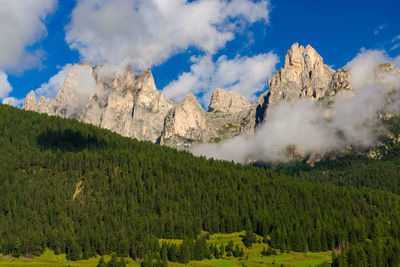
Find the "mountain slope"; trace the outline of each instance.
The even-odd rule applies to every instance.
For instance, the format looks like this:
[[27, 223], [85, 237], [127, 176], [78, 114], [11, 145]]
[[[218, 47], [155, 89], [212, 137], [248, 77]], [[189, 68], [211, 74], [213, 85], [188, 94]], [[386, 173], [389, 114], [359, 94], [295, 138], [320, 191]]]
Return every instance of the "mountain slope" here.
[[[306, 251], [322, 251], [354, 244], [366, 244], [370, 242], [381, 242], [394, 251], [399, 247], [400, 227], [397, 223], [400, 219], [400, 196], [383, 191], [301, 182], [269, 170], [221, 161], [209, 160], [147, 142], [139, 142], [75, 120], [49, 116], [0, 105], [0, 249], [5, 254], [40, 254], [46, 246], [58, 252], [66, 252], [70, 260], [114, 251], [121, 255], [129, 255], [134, 258], [157, 257], [158, 250], [156, 238], [193, 237], [203, 230], [213, 233], [241, 231], [247, 228], [270, 239], [270, 245], [283, 250]], [[377, 251], [385, 262], [398, 260], [394, 253], [385, 253], [380, 246]]]

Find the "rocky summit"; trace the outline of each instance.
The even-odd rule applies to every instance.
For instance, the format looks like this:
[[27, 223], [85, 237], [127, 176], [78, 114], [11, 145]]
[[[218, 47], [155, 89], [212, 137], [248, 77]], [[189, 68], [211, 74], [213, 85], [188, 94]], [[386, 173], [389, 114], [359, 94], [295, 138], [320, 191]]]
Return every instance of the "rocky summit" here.
[[104, 66], [94, 67], [88, 64], [78, 64], [72, 67], [62, 87], [55, 98], [40, 97], [37, 101], [34, 91], [29, 92], [22, 109], [66, 117], [73, 118], [108, 129], [125, 136], [146, 140], [181, 149], [189, 149], [193, 144], [202, 143], [213, 143], [221, 141], [239, 134], [252, 134], [260, 123], [268, 116], [269, 111], [281, 101], [293, 102], [299, 99], [310, 99], [316, 101], [347, 91], [353, 91], [348, 70], [342, 69], [334, 70], [324, 64], [323, 59], [310, 45], [304, 47], [294, 43], [286, 54], [284, 66], [268, 80], [268, 89], [252, 104], [238, 92], [232, 92], [217, 88], [213, 94], [207, 111], [199, 104], [195, 96], [191, 93], [179, 104], [165, 98], [161, 92], [157, 90], [152, 73], [148, 70], [144, 71], [138, 75], [130, 68], [121, 73], [106, 72]]

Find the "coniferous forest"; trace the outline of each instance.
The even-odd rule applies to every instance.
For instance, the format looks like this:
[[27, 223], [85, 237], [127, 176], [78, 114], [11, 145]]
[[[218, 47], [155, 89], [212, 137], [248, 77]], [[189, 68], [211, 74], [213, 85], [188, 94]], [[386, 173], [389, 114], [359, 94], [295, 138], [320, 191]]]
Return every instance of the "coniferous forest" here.
[[[197, 238], [201, 231], [212, 233], [226, 233], [247, 230], [249, 241], [253, 232], [266, 238], [271, 247], [284, 251], [334, 251], [333, 266], [398, 266], [400, 262], [400, 178], [399, 170], [400, 146], [388, 140], [382, 159], [370, 159], [352, 153], [334, 161], [321, 162], [313, 168], [302, 162], [268, 168], [207, 159], [148, 142], [141, 142], [71, 119], [60, 118], [0, 105], [0, 253], [16, 256], [41, 254], [47, 247], [58, 253], [67, 253], [68, 259], [75, 260], [98, 255], [113, 254], [146, 260], [166, 257], [173, 249], [166, 244], [160, 246], [158, 238], [180, 238], [189, 246], [199, 246], [193, 258], [203, 258], [215, 253], [215, 247], [207, 248], [204, 241]], [[182, 245], [175, 260], [183, 262], [189, 260]], [[399, 122], [393, 118], [390, 126], [393, 131], [399, 131]], [[241, 253], [234, 248], [231, 253]]]

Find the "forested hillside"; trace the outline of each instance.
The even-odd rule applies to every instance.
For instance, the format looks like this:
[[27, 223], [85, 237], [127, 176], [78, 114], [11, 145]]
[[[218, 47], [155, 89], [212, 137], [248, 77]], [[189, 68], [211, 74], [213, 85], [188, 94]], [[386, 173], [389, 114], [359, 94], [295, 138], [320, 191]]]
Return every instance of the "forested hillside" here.
[[400, 197], [390, 192], [369, 188], [338, 186], [326, 183], [315, 183], [294, 179], [285, 172], [195, 157], [188, 153], [146, 142], [141, 142], [71, 119], [63, 119], [0, 105], [0, 248], [3, 254], [21, 255], [41, 254], [47, 246], [57, 253], [65, 252], [71, 260], [115, 252], [119, 255], [135, 258], [160, 258], [159, 238], [195, 238], [203, 230], [212, 233], [239, 232], [243, 230], [252, 231], [266, 238], [271, 246], [277, 249], [299, 251], [325, 251], [334, 248], [338, 256], [333, 264], [353, 264], [369, 262], [371, 266], [395, 265], [400, 263]]

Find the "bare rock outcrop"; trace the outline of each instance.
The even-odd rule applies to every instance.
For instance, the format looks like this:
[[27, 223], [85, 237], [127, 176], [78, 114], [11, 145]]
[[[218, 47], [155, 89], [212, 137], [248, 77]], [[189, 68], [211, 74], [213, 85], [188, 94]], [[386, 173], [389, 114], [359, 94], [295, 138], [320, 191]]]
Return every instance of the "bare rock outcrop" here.
[[249, 107], [250, 103], [246, 97], [237, 92], [229, 91], [219, 88], [217, 88], [212, 95], [210, 103], [208, 108], [208, 112], [239, 112]]
[[209, 138], [209, 132], [210, 128], [207, 121], [207, 114], [198, 102], [195, 96], [191, 93], [187, 95], [182, 103], [178, 104], [171, 109], [165, 117], [164, 128], [161, 138], [161, 144], [172, 146], [183, 149], [184, 148], [188, 148], [193, 143], [198, 143], [207, 142]]
[[22, 109], [27, 110], [37, 111], [36, 108], [37, 108], [37, 104], [35, 92], [32, 90], [26, 95], [25, 100]]

